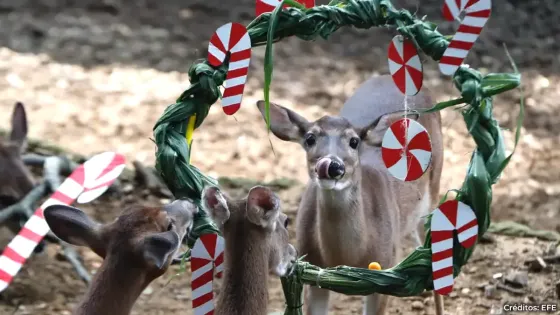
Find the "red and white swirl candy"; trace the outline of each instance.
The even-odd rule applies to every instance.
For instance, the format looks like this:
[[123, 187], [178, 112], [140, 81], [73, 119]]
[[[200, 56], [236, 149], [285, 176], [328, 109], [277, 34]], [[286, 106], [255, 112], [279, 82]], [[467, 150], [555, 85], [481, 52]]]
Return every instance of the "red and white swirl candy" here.
[[208, 48], [208, 62], [215, 67], [222, 65], [228, 54], [230, 55], [227, 75], [224, 83], [225, 89], [221, 100], [223, 111], [228, 115], [232, 115], [239, 110], [241, 103], [251, 58], [251, 40], [245, 26], [238, 23], [232, 23], [230, 22], [218, 28], [212, 36]]
[[383, 137], [381, 150], [382, 158], [389, 172], [396, 178], [403, 181], [413, 181], [418, 179], [426, 172], [431, 161], [432, 153], [432, 148], [430, 138], [428, 132], [421, 124], [414, 120], [408, 118], [404, 118], [392, 123]]
[[389, 46], [388, 53], [388, 60], [390, 73], [395, 84], [403, 94], [411, 96], [416, 95], [421, 89], [423, 81], [423, 73], [422, 64], [415, 46], [413, 42], [398, 35], [392, 39], [392, 40]]

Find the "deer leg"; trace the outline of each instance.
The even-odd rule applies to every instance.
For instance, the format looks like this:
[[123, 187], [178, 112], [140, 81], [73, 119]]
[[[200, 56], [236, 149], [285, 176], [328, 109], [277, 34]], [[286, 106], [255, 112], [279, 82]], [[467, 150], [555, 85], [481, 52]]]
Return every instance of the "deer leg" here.
[[388, 296], [379, 294], [373, 294], [365, 297], [364, 296], [363, 315], [384, 315], [388, 302]]
[[329, 291], [315, 286], [308, 286], [307, 294], [305, 303], [306, 307], [306, 315], [327, 315], [329, 308]]

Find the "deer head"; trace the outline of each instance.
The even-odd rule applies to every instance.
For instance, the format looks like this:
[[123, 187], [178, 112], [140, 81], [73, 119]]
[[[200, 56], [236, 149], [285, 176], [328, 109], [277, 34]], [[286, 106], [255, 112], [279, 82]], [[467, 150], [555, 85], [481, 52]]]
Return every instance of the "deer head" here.
[[127, 208], [112, 223], [102, 224], [96, 222], [81, 210], [70, 206], [62, 205], [54, 205], [47, 207], [44, 211], [45, 218], [49, 226], [55, 235], [66, 242], [75, 245], [88, 247], [103, 259], [111, 258], [129, 261], [134, 264], [140, 264], [156, 277], [165, 272], [186, 234], [190, 232], [193, 222], [193, 216], [197, 211], [197, 206], [185, 200], [176, 200], [171, 203], [162, 207], [148, 207], [137, 205]]
[[32, 175], [23, 162], [21, 155], [26, 150], [27, 144], [27, 137], [28, 127], [26, 114], [23, 103], [16, 103], [12, 114], [11, 123], [12, 128], [8, 137], [3, 142], [0, 138], [0, 207], [4, 207], [17, 202], [33, 188], [34, 182]]
[[[284, 277], [292, 261], [296, 258], [296, 250], [289, 242], [288, 228], [289, 218], [280, 211], [280, 199], [269, 189], [262, 186], [254, 186], [243, 200], [233, 200], [224, 194], [216, 187], [210, 186], [203, 191], [203, 206], [218, 226], [226, 241], [234, 246], [238, 243], [250, 244], [251, 248], [255, 248], [264, 242], [264, 253], [255, 252], [254, 255], [267, 255], [269, 273]], [[246, 260], [245, 264], [252, 264]], [[255, 239], [246, 239], [251, 237]], [[225, 250], [228, 251], [228, 245]]]
[[[398, 111], [384, 115], [366, 127], [358, 128], [354, 126], [345, 118], [336, 116], [325, 116], [315, 121], [311, 122], [293, 111], [277, 104], [270, 103], [270, 127], [273, 134], [281, 140], [298, 143], [302, 146], [306, 153], [308, 175], [312, 181], [324, 190], [343, 190], [349, 187], [360, 178], [360, 150], [364, 143], [376, 147], [380, 146], [386, 131], [392, 123], [404, 117], [404, 111]], [[257, 106], [264, 118], [265, 116], [265, 101], [258, 101]]]

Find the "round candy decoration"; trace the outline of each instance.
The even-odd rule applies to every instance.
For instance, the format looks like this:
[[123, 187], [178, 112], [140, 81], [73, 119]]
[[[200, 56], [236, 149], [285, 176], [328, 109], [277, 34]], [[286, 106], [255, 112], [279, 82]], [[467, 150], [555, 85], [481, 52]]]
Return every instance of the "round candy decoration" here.
[[382, 141], [382, 158], [389, 172], [396, 178], [403, 181], [413, 181], [419, 178], [426, 172], [431, 161], [432, 151], [431, 141], [428, 132], [421, 124], [414, 120], [406, 118], [395, 121], [387, 130]]
[[388, 57], [389, 69], [394, 82], [401, 92], [406, 95], [412, 96], [417, 94], [421, 89], [423, 81], [423, 75], [422, 64], [415, 46], [410, 40], [404, 39], [401, 35], [397, 35], [392, 40], [389, 46], [388, 53]]

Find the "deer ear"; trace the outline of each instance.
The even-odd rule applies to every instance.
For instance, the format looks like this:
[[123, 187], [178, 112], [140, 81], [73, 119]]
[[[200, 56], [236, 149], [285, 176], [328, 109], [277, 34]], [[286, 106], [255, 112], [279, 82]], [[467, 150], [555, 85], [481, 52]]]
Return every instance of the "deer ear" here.
[[247, 204], [246, 215], [248, 220], [254, 224], [267, 228], [274, 229], [278, 217], [280, 213], [280, 200], [269, 188], [262, 186], [254, 186], [249, 192], [247, 198]]
[[175, 231], [171, 231], [164, 232], [148, 236], [143, 239], [142, 247], [144, 258], [148, 263], [154, 266], [158, 269], [162, 270], [166, 268], [172, 260], [174, 254], [179, 247], [181, 241]]
[[202, 203], [203, 207], [217, 225], [221, 229], [230, 216], [230, 212], [228, 207], [226, 198], [221, 192], [218, 187], [214, 186], [208, 186], [203, 190], [202, 199]]
[[359, 133], [362, 140], [366, 143], [372, 146], [381, 146], [382, 141], [385, 134], [388, 128], [395, 122], [400, 119], [407, 117], [407, 118], [416, 120], [420, 117], [417, 113], [413, 113], [402, 111], [397, 111], [383, 115], [369, 125], [363, 128]]
[[[282, 106], [270, 102], [270, 127], [273, 134], [280, 139], [286, 141], [299, 142], [304, 134], [310, 127], [310, 123], [303, 117], [291, 110]], [[257, 106], [266, 122], [265, 101], [257, 101]]]
[[100, 256], [104, 258], [106, 251], [105, 244], [102, 239], [100, 231], [100, 224], [93, 221], [80, 209], [65, 205], [52, 205], [44, 209], [44, 217], [49, 227], [55, 235], [62, 240], [68, 243], [79, 246], [87, 246]]
[[22, 153], [26, 150], [27, 140], [28, 127], [26, 113], [24, 106], [21, 102], [16, 102], [15, 106], [13, 111], [11, 120], [12, 128], [10, 136], [10, 140], [18, 144]]

